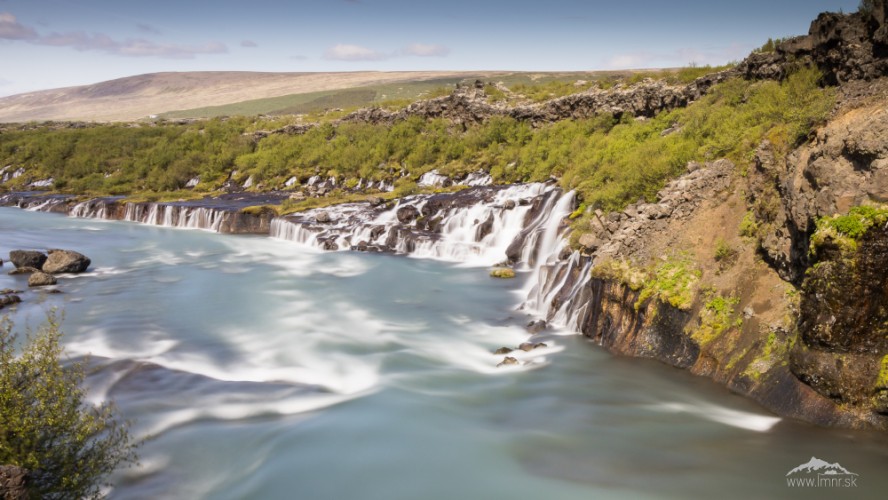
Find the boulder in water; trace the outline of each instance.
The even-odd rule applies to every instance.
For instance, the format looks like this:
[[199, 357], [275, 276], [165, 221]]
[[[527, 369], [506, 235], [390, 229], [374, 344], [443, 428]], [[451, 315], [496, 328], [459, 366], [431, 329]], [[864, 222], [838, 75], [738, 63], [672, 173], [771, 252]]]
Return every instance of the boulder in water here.
[[519, 362], [516, 358], [512, 357], [505, 357], [502, 362], [500, 362], [497, 366], [497, 367], [508, 366], [517, 365], [520, 363]]
[[548, 325], [545, 320], [537, 320], [527, 323], [526, 329], [529, 333], [534, 334], [541, 332], [547, 329]]
[[498, 355], [502, 355], [512, 353], [513, 349], [506, 347], [501, 347], [494, 351], [494, 354]]
[[526, 352], [529, 352], [536, 349], [543, 348], [547, 347], [547, 344], [543, 343], [538, 343], [526, 342], [528, 343], [523, 343], [519, 345], [519, 349]]
[[497, 268], [490, 271], [490, 275], [491, 277], [504, 279], [515, 278], [516, 275], [514, 270], [510, 268]]
[[91, 263], [90, 259], [82, 254], [70, 250], [52, 249], [48, 251], [49, 255], [42, 267], [43, 272], [51, 274], [66, 273], [80, 273], [85, 272]]
[[36, 271], [31, 274], [29, 278], [28, 283], [29, 287], [36, 287], [54, 285], [57, 283], [57, 279], [51, 274], [46, 273], [41, 271]]
[[19, 303], [21, 302], [21, 298], [17, 295], [13, 294], [7, 294], [0, 297], [0, 310], [7, 306]]
[[38, 251], [24, 250], [14, 250], [9, 253], [9, 259], [16, 268], [28, 267], [40, 269], [48, 257], [43, 253]]
[[320, 211], [316, 216], [316, 222], [321, 223], [330, 223], [332, 220], [330, 214], [326, 211]]

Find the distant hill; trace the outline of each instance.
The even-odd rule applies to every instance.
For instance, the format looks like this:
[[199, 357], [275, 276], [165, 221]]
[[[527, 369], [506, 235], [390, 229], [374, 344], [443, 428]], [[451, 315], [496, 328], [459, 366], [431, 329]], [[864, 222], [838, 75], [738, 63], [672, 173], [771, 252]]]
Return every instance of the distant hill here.
[[[316, 93], [342, 89], [352, 89], [375, 86], [392, 86], [395, 91], [398, 83], [425, 82], [430, 83], [436, 80], [457, 81], [464, 78], [495, 76], [496, 72], [422, 72], [283, 73], [229, 72], [193, 72], [148, 74], [123, 78], [90, 85], [33, 92], [0, 98], [0, 122], [19, 122], [53, 120], [116, 121], [131, 121], [172, 111], [223, 106], [241, 102], [296, 95], [313, 94], [308, 101], [321, 97]], [[285, 102], [285, 107], [301, 104], [297, 98], [294, 102]], [[259, 107], [256, 112], [267, 112]]]

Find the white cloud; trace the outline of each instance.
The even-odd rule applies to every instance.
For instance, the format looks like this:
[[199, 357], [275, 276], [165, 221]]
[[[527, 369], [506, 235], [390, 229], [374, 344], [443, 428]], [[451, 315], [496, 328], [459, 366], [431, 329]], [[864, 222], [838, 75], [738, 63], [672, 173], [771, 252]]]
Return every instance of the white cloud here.
[[[201, 54], [214, 54], [227, 53], [228, 49], [223, 43], [211, 42], [200, 45], [186, 45], [170, 43], [160, 43], [139, 38], [116, 40], [107, 35], [100, 33], [89, 34], [82, 31], [41, 35], [32, 28], [19, 23], [12, 13], [4, 12], [0, 14], [0, 39], [20, 40], [34, 44], [61, 47], [70, 47], [80, 51], [101, 51], [115, 55], [133, 57], [156, 57], [176, 59], [190, 59]], [[155, 29], [147, 25], [138, 25], [141, 31]]]
[[324, 58], [329, 60], [352, 61], [376, 61], [388, 58], [389, 56], [383, 53], [361, 46], [349, 44], [338, 44], [327, 49], [324, 53]]
[[442, 45], [432, 44], [413, 43], [407, 46], [402, 52], [406, 55], [425, 57], [443, 57], [448, 55], [451, 50], [447, 47]]
[[0, 12], [0, 39], [17, 40], [31, 40], [37, 38], [38, 34], [33, 28], [20, 24], [15, 16], [8, 12]]
[[259, 47], [257, 43], [251, 40], [247, 39], [241, 41], [240, 45], [242, 46], [240, 47], [250, 48], [254, 48]]

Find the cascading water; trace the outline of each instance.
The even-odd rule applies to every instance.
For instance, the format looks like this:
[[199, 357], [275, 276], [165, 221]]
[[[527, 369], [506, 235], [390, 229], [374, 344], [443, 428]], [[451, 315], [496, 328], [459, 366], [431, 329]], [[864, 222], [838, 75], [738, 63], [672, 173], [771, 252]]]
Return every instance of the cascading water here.
[[[525, 290], [528, 297], [522, 307], [523, 309], [544, 314], [551, 301], [545, 285], [556, 266], [565, 241], [559, 237], [564, 219], [569, 216], [573, 209], [575, 193], [572, 191], [557, 199], [552, 201], [552, 209], [544, 211], [540, 226], [534, 233], [538, 235], [534, 244], [536, 255], [531, 277], [528, 281]], [[525, 246], [525, 252], [529, 251], [532, 246]], [[531, 258], [527, 258], [526, 262], [530, 262]]]
[[[563, 208], [573, 204], [573, 195], [564, 196], [553, 186], [538, 183], [510, 186], [494, 190], [484, 189], [468, 190], [450, 195], [420, 195], [403, 198], [393, 207], [373, 209], [364, 204], [349, 204], [307, 211], [294, 216], [274, 219], [270, 236], [324, 249], [381, 248], [419, 258], [426, 258], [482, 266], [494, 265], [506, 260], [506, 251], [520, 235], [530, 228], [543, 227], [551, 215], [558, 219], [553, 230], [545, 230], [541, 241], [550, 246], [555, 239]], [[526, 220], [542, 197], [546, 200], [543, 208], [529, 224]], [[553, 206], [559, 213], [549, 213]], [[527, 242], [534, 245], [537, 239]]]

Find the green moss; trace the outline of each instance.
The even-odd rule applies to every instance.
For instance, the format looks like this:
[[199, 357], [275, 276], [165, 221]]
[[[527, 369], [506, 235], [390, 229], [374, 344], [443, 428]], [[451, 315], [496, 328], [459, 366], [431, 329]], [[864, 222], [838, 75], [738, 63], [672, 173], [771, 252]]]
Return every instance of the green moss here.
[[700, 325], [698, 329], [692, 333], [692, 337], [699, 345], [704, 346], [708, 344], [732, 327], [737, 327], [741, 326], [740, 318], [734, 318], [735, 314], [735, 309], [740, 300], [734, 296], [725, 297], [720, 295], [712, 295], [709, 300], [705, 303], [700, 315]]
[[616, 281], [628, 287], [634, 291], [640, 291], [645, 285], [647, 278], [647, 272], [643, 269], [637, 268], [632, 265], [630, 261], [622, 259], [620, 260], [607, 260], [593, 267], [591, 273], [591, 277], [605, 280]]
[[888, 355], [886, 355], [881, 359], [880, 371], [876, 381], [875, 389], [879, 390], [888, 389]]
[[265, 214], [278, 215], [278, 207], [270, 205], [260, 205], [258, 206], [251, 206], [241, 209], [241, 213], [246, 215], [257, 216], [261, 216]]
[[691, 308], [701, 274], [689, 256], [679, 256], [670, 258], [655, 268], [644, 285], [635, 305], [637, 311], [649, 298], [655, 298], [678, 309], [687, 310]]
[[496, 268], [490, 271], [490, 276], [494, 278], [507, 279], [515, 278], [516, 274], [514, 270], [510, 268]]

